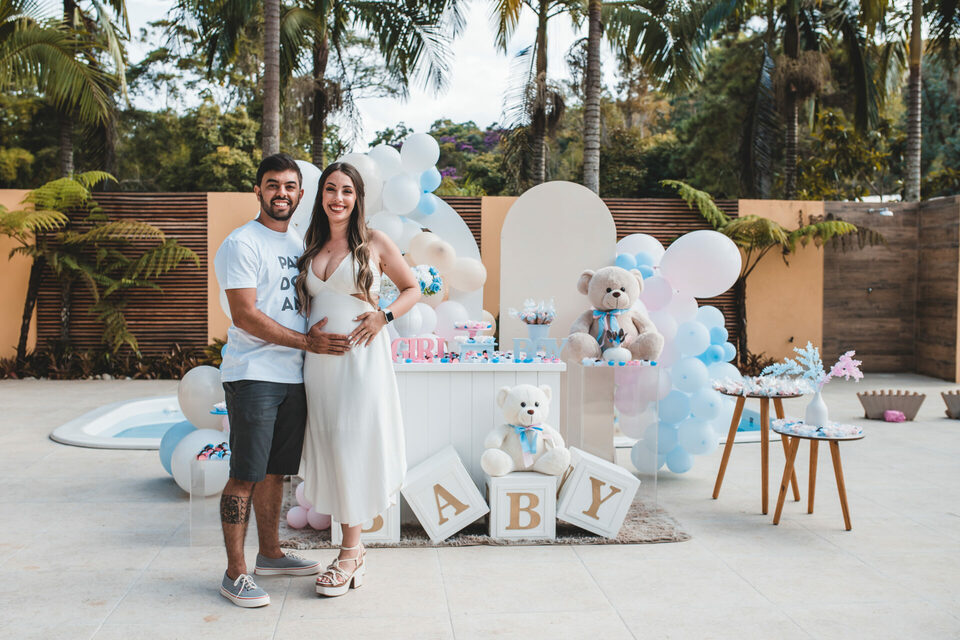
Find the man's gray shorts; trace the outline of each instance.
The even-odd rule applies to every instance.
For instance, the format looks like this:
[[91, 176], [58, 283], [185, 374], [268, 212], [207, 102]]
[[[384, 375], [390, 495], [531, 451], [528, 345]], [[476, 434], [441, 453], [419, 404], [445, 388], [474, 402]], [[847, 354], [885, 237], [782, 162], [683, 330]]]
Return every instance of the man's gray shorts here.
[[231, 450], [230, 465], [230, 477], [238, 480], [254, 482], [262, 481], [266, 474], [293, 475], [298, 474], [302, 450], [307, 411], [304, 385], [250, 380], [223, 383], [230, 427], [229, 442]]

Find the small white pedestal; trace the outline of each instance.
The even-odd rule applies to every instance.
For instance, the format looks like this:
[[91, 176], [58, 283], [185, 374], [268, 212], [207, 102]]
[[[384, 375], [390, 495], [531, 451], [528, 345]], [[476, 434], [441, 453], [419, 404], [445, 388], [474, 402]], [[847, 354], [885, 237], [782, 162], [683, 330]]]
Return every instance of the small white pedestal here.
[[453, 447], [448, 446], [408, 472], [402, 490], [402, 494], [432, 541], [437, 542], [442, 541], [489, 512], [487, 505]]
[[489, 530], [490, 537], [510, 539], [554, 539], [556, 530], [556, 498], [558, 477], [546, 475], [535, 472], [514, 472], [505, 476], [485, 478], [490, 507]]
[[[384, 512], [368, 522], [363, 523], [361, 531], [361, 542], [388, 542], [395, 543], [400, 541], [400, 508], [398, 495], [398, 501]], [[341, 523], [331, 518], [331, 540], [334, 545], [340, 545], [342, 541]]]
[[615, 538], [618, 533], [641, 481], [624, 468], [571, 446], [571, 467], [561, 484], [557, 514], [559, 519], [604, 537]]

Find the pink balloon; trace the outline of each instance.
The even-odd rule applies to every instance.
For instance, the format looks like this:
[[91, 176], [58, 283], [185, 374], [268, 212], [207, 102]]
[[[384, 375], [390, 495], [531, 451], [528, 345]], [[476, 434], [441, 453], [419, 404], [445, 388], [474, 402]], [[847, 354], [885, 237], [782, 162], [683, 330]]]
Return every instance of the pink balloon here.
[[304, 491], [304, 483], [300, 483], [297, 487], [295, 491], [295, 497], [298, 505], [306, 509], [312, 508], [312, 504], [305, 498]]
[[324, 530], [330, 527], [331, 523], [331, 519], [330, 515], [318, 513], [315, 509], [311, 508], [307, 512], [307, 521], [312, 528], [318, 530]]
[[661, 276], [655, 275], [644, 280], [644, 287], [640, 295], [640, 299], [649, 311], [657, 311], [667, 306], [670, 302], [673, 295], [673, 287], [666, 279]]
[[680, 292], [675, 292], [667, 308], [667, 309], [674, 317], [679, 324], [689, 321], [695, 318], [698, 308], [697, 302], [694, 297]]
[[288, 525], [295, 529], [301, 529], [308, 525], [308, 511], [302, 507], [298, 506], [293, 506], [288, 512], [286, 518]]
[[638, 415], [645, 409], [649, 402], [648, 400], [642, 397], [637, 386], [631, 385], [618, 385], [615, 390], [614, 399], [614, 405], [620, 413], [630, 416]]

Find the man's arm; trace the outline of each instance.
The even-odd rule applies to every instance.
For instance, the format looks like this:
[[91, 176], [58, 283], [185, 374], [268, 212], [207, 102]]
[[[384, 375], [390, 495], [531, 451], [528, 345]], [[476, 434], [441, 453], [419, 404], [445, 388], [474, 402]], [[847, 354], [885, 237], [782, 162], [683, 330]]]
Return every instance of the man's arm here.
[[271, 343], [315, 353], [334, 354], [342, 354], [349, 350], [349, 336], [322, 332], [322, 328], [327, 322], [326, 317], [314, 324], [306, 334], [287, 328], [270, 318], [256, 307], [256, 291], [253, 287], [242, 289], [229, 289], [225, 291], [234, 325], [260, 339]]

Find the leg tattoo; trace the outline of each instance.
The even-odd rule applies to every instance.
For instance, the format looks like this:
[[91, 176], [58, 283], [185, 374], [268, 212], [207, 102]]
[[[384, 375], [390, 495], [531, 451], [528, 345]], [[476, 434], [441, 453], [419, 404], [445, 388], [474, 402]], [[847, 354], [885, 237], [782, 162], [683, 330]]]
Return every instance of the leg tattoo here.
[[246, 525], [249, 520], [251, 505], [251, 498], [248, 496], [242, 496], [223, 494], [220, 503], [220, 516], [223, 523], [239, 525]]

